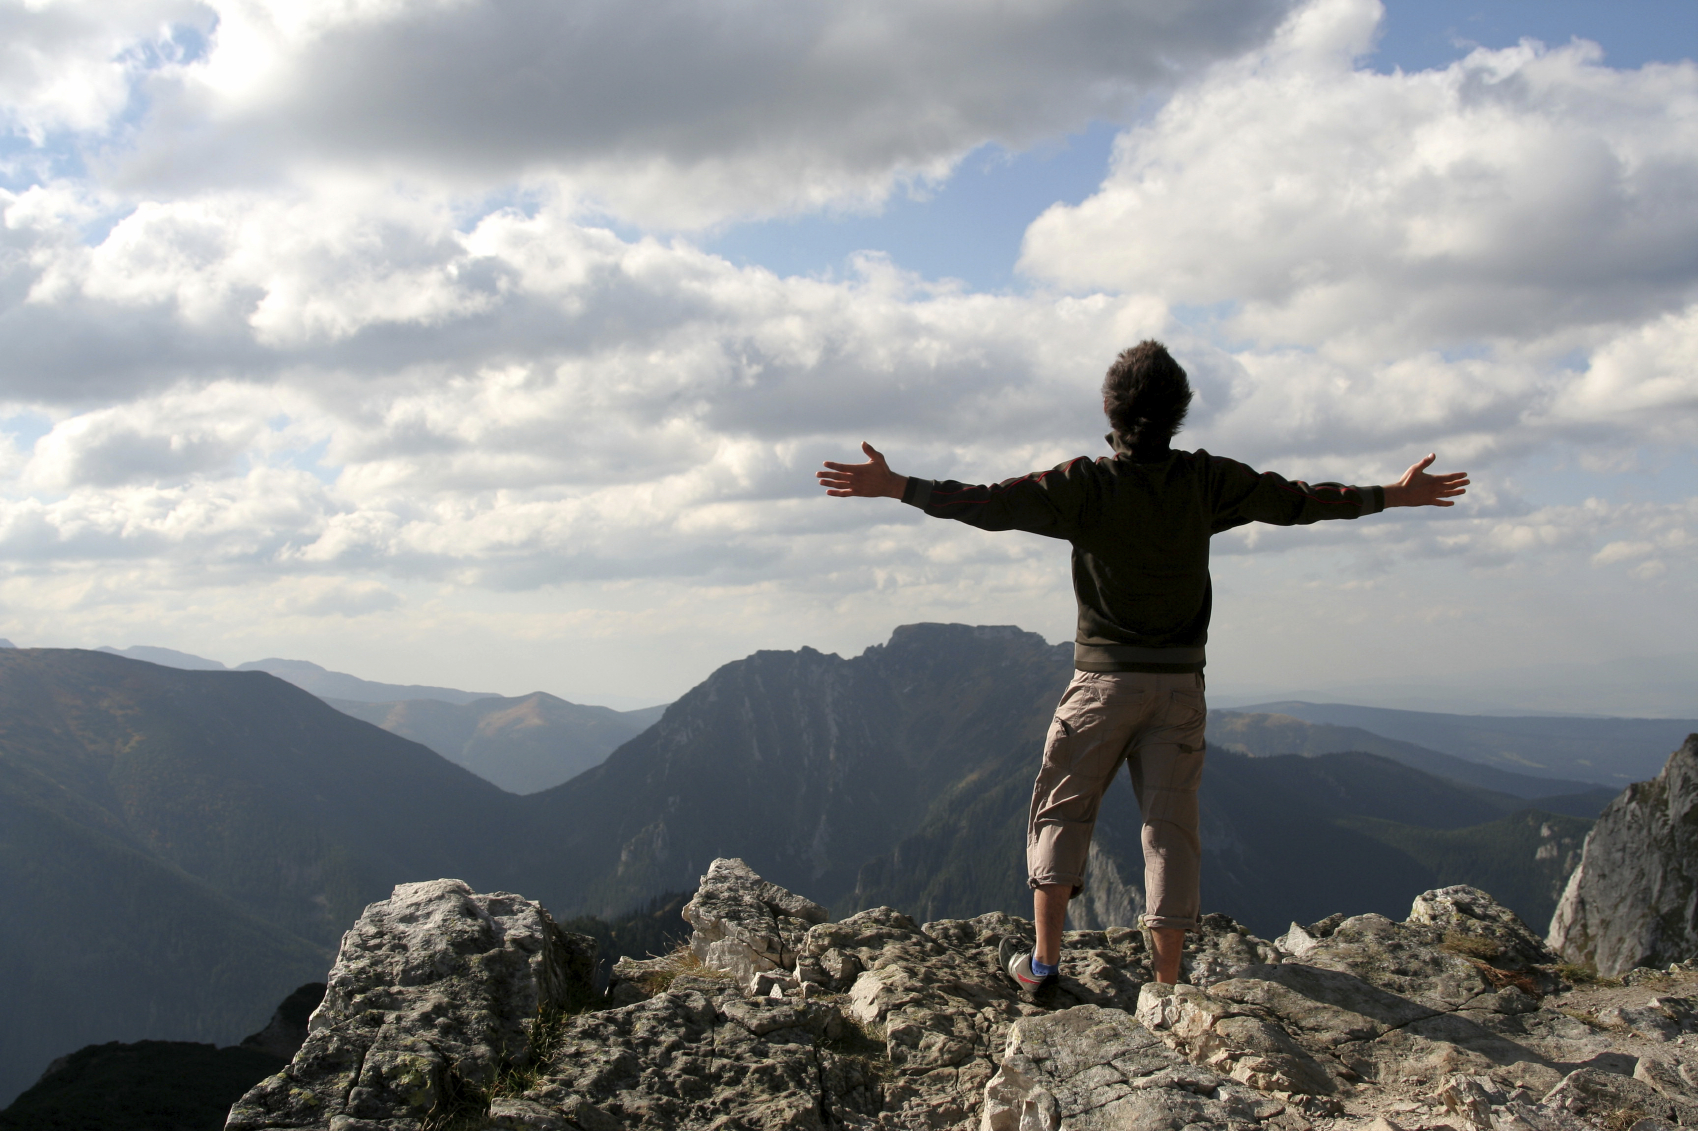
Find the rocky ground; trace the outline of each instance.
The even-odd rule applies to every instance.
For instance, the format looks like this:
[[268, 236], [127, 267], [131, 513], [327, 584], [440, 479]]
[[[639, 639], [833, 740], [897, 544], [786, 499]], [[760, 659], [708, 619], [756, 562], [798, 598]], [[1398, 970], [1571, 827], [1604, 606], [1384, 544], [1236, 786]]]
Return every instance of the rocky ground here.
[[1041, 1004], [1021, 1000], [995, 968], [996, 945], [1008, 933], [1028, 935], [1029, 923], [1000, 914], [922, 924], [883, 907], [832, 924], [817, 904], [763, 881], [738, 860], [717, 860], [685, 913], [694, 930], [689, 951], [646, 962], [621, 961], [606, 998], [590, 991], [590, 940], [561, 932], [537, 905], [508, 894], [480, 895], [454, 880], [405, 885], [367, 911], [346, 938], [306, 1042], [288, 1069], [258, 1086], [231, 1109], [230, 1131], [291, 1128], [361, 1131], [708, 1129], [714, 1130], [979, 1128], [988, 1131], [1373, 1128], [1377, 1131], [1653, 1131], [1665, 1125], [1698, 1125], [1698, 970], [1638, 971], [1600, 984], [1565, 966], [1512, 914], [1472, 887], [1445, 888], [1419, 897], [1406, 920], [1335, 916], [1268, 942], [1221, 916], [1209, 916], [1186, 956], [1187, 986], [1150, 985], [1144, 940], [1136, 929], [1068, 933], [1059, 992]]

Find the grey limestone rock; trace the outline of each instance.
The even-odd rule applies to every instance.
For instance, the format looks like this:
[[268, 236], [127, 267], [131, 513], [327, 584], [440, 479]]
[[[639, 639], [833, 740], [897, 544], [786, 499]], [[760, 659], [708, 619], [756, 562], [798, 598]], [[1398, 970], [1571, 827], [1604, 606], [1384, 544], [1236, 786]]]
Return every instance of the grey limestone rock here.
[[370, 905], [343, 939], [322, 1003], [309, 1019], [307, 1038], [285, 1071], [259, 1084], [233, 1106], [227, 1125], [230, 1131], [264, 1128], [413, 1129], [427, 1116], [447, 1110], [465, 1088], [489, 1085], [504, 1066], [527, 1058], [534, 1021], [549, 1011], [569, 1008], [590, 996], [595, 949], [593, 939], [563, 933], [540, 906], [508, 893], [477, 894], [458, 879], [398, 885], [389, 899]]
[[1540, 939], [1485, 893], [1461, 886], [1423, 893], [1402, 923], [1375, 915], [1333, 916], [1267, 943], [1221, 915], [1206, 916], [1185, 954], [1190, 985], [1153, 985], [1143, 935], [1125, 927], [1065, 933], [1059, 988], [1040, 1005], [1021, 1000], [995, 962], [1003, 938], [1030, 939], [1029, 922], [1001, 913], [921, 924], [890, 908], [871, 908], [833, 924], [816, 906], [763, 880], [740, 861], [715, 861], [691, 909], [692, 947], [658, 960], [626, 961], [608, 997], [588, 998], [590, 941], [562, 935], [537, 907], [511, 895], [476, 895], [455, 880], [402, 886], [350, 930], [307, 1041], [287, 1071], [255, 1088], [231, 1113], [231, 1128], [322, 1128], [326, 1131], [840, 1131], [1093, 1131], [1127, 1127], [1160, 1131], [1625, 1131], [1698, 1126], [1698, 968], [1646, 971], [1636, 982], [1563, 986]]
[[581, 1014], [569, 1020], [537, 1080], [521, 1098], [561, 1117], [563, 1127], [595, 1131], [631, 1128], [708, 1128], [817, 1129], [856, 1120], [880, 1107], [879, 1079], [862, 1058], [836, 1050], [843, 1036], [843, 1020], [833, 1004], [744, 997], [731, 985], [681, 977], [666, 991], [635, 1005]]
[[1262, 1091], [1293, 1094], [1326, 1095], [1336, 1090], [1330, 1073], [1280, 1025], [1274, 1012], [1251, 1002], [1222, 997], [1193, 985], [1165, 985], [1151, 982], [1143, 987], [1137, 1009], [1137, 1020], [1192, 1062]]
[[1571, 875], [1550, 926], [1549, 945], [1572, 962], [1591, 965], [1604, 975], [1619, 975], [1638, 966], [1662, 967], [1698, 956], [1698, 735], [1692, 735], [1669, 759], [1658, 778], [1630, 786], [1606, 808], [1587, 837], [1580, 864]]
[[1285, 1103], [1233, 1085], [1222, 1076], [1194, 1067], [1123, 1010], [1081, 1004], [1062, 1011], [1022, 1019], [1012, 1026], [997, 1073], [987, 1085], [979, 1131], [1059, 1131], [1107, 1131], [1131, 1128], [1165, 1131], [1251, 1125], [1285, 1112]]
[[1698, 1107], [1683, 1096], [1668, 1096], [1643, 1080], [1586, 1067], [1582, 1067], [1570, 1073], [1543, 1098], [1541, 1105], [1578, 1115], [1606, 1119], [1624, 1112], [1636, 1112], [1639, 1118], [1650, 1117], [1687, 1126], [1698, 1123]]
[[816, 904], [759, 878], [742, 860], [721, 858], [712, 862], [695, 895], [682, 912], [694, 929], [690, 947], [703, 963], [746, 982], [761, 972], [794, 969], [798, 945], [810, 926], [826, 921], [827, 912]]

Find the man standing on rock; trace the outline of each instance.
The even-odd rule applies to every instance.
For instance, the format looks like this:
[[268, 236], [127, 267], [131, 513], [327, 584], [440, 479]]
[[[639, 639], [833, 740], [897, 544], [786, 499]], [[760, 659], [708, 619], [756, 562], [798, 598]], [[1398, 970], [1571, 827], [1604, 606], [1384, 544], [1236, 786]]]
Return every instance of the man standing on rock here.
[[1291, 481], [1209, 453], [1171, 449], [1193, 396], [1185, 372], [1158, 341], [1146, 341], [1118, 355], [1102, 385], [1113, 456], [1084, 457], [990, 486], [927, 480], [893, 473], [880, 453], [864, 442], [867, 464], [826, 463], [817, 477], [831, 496], [893, 497], [935, 516], [994, 531], [1016, 529], [1070, 541], [1078, 616], [1074, 677], [1056, 709], [1033, 792], [1027, 838], [1028, 882], [1034, 893], [1035, 945], [1004, 941], [1002, 967], [1023, 990], [1034, 993], [1055, 985], [1067, 904], [1081, 889], [1100, 799], [1123, 761], [1128, 763], [1142, 818], [1146, 911], [1156, 981], [1173, 984], [1180, 973], [1185, 930], [1198, 927], [1200, 854], [1197, 796], [1205, 750], [1204, 650], [1211, 607], [1208, 555], [1211, 535], [1254, 521], [1286, 526], [1375, 514], [1388, 507], [1449, 506], [1469, 483], [1465, 473], [1427, 474], [1435, 455], [1418, 460], [1395, 485], [1362, 487]]

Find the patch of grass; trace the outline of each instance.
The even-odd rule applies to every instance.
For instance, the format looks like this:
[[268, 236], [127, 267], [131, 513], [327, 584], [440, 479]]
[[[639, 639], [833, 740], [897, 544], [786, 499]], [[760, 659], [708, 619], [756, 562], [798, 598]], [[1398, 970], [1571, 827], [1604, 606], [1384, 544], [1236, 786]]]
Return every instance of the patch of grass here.
[[437, 1097], [430, 1110], [421, 1122], [422, 1131], [473, 1131], [486, 1125], [491, 1099], [490, 1091], [450, 1070], [444, 1073]]
[[528, 1053], [521, 1062], [504, 1064], [489, 1092], [488, 1099], [521, 1096], [540, 1082], [562, 1043], [567, 1020], [577, 1012], [545, 1008], [527, 1023]]
[[1476, 936], [1467, 935], [1454, 931], [1449, 931], [1438, 948], [1443, 951], [1464, 957], [1488, 961], [1499, 957], [1502, 952], [1500, 945], [1493, 940]]
[[562, 1045], [568, 1021], [586, 1010], [586, 1006], [576, 1003], [567, 1009], [543, 1007], [526, 1024], [528, 1052], [518, 1060], [504, 1058], [494, 1080], [486, 1089], [449, 1072], [436, 1102], [422, 1123], [422, 1131], [479, 1131], [486, 1126], [490, 1104], [497, 1099], [520, 1097], [542, 1081]]
[[1604, 1120], [1605, 1131], [1626, 1131], [1640, 1120], [1647, 1117], [1647, 1113], [1635, 1108], [1623, 1108], [1609, 1114]]
[[1588, 964], [1560, 963], [1554, 967], [1554, 973], [1564, 981], [1576, 986], [1598, 983], [1601, 981], [1594, 967]]
[[649, 960], [649, 969], [638, 979], [637, 984], [648, 994], [658, 994], [668, 989], [677, 977], [687, 975], [719, 981], [733, 981], [732, 975], [708, 966], [692, 951], [687, 943], [682, 943], [666, 955]]

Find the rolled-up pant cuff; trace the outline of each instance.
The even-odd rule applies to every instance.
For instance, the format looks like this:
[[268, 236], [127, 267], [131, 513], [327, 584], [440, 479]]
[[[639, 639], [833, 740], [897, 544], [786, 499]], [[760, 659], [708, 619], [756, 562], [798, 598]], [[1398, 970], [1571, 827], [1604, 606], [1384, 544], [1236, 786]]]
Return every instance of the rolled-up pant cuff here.
[[1071, 889], [1071, 896], [1077, 896], [1082, 889], [1084, 877], [1080, 874], [1050, 873], [1028, 876], [1028, 888], [1035, 890], [1042, 886], [1055, 885], [1068, 885]]
[[1190, 931], [1198, 930], [1198, 920], [1194, 917], [1187, 918], [1175, 916], [1146, 914], [1141, 917], [1141, 921], [1144, 926], [1151, 929], [1180, 929]]

